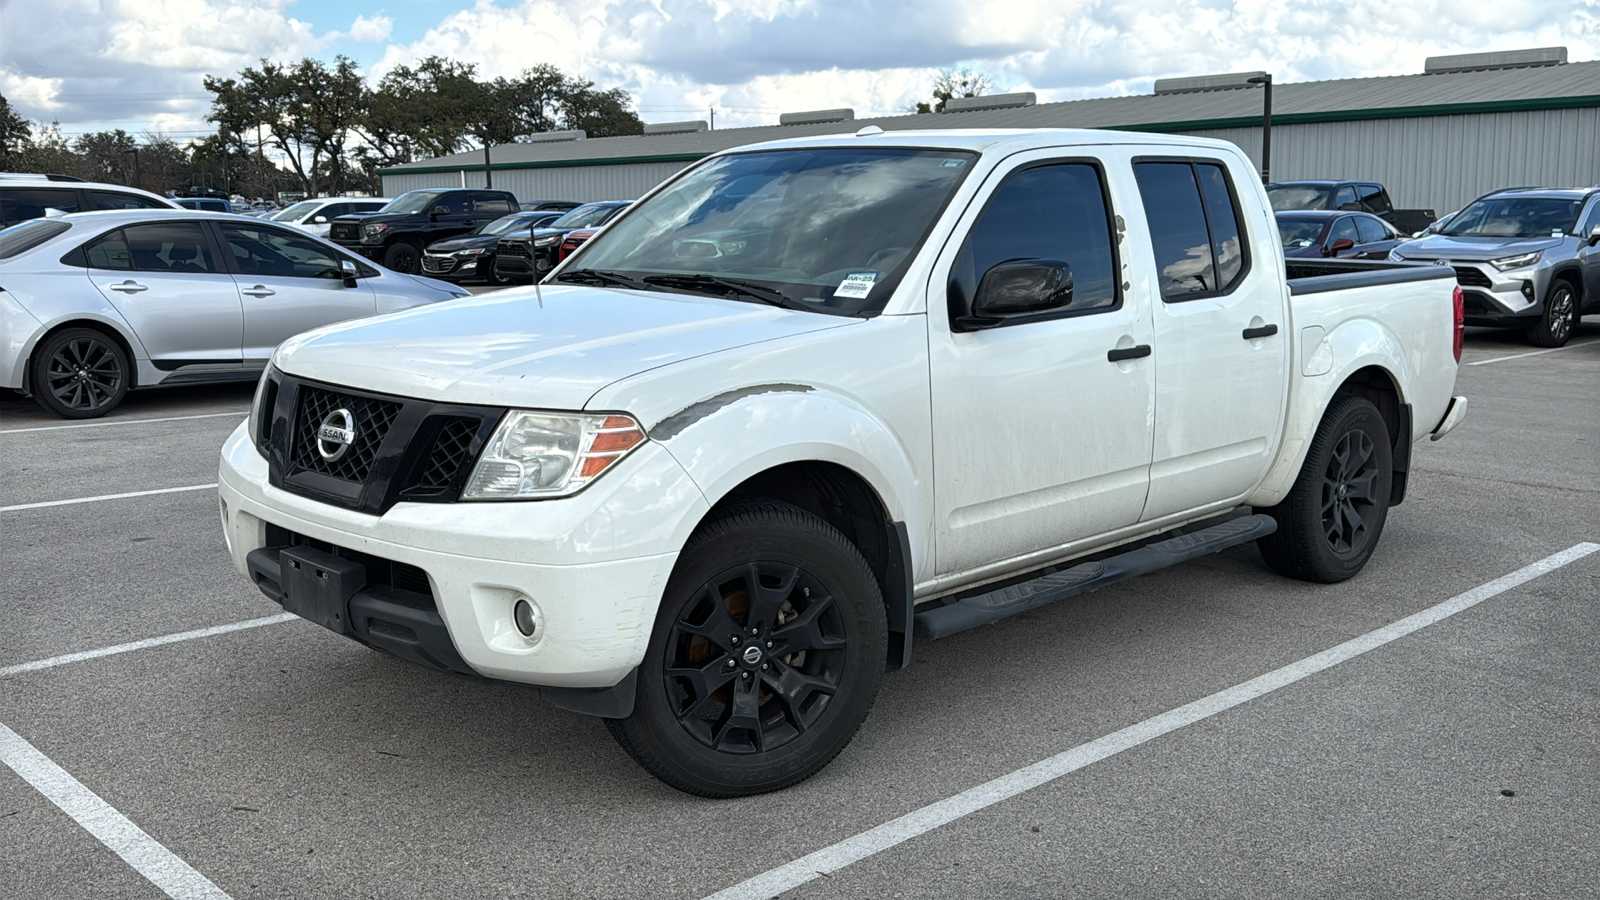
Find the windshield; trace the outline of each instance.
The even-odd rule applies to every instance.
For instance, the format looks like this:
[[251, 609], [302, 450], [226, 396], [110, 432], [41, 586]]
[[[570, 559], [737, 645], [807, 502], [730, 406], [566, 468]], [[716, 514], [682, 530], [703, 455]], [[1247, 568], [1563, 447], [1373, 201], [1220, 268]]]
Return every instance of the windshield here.
[[804, 308], [833, 313], [868, 314], [881, 310], [977, 155], [967, 151], [876, 148], [824, 148], [752, 152], [716, 158], [683, 176], [583, 246], [574, 265], [583, 269], [617, 272], [639, 279], [709, 276], [760, 288]]
[[577, 208], [563, 215], [548, 226], [554, 228], [577, 228], [594, 226], [602, 223], [619, 208], [614, 206], [586, 205]]
[[1304, 185], [1276, 185], [1265, 188], [1273, 211], [1315, 209], [1327, 208], [1332, 188], [1326, 186]]
[[1283, 247], [1288, 248], [1300, 248], [1312, 246], [1321, 234], [1324, 222], [1320, 220], [1278, 218], [1277, 223]]
[[1558, 236], [1573, 231], [1582, 203], [1580, 199], [1525, 197], [1498, 197], [1477, 200], [1457, 213], [1440, 233], [1449, 236], [1518, 237]]
[[405, 192], [383, 207], [380, 211], [386, 213], [411, 214], [418, 213], [431, 207], [436, 198], [440, 196], [441, 192], [425, 190]]
[[532, 221], [537, 220], [538, 216], [531, 216], [524, 214], [512, 214], [492, 221], [483, 226], [477, 233], [484, 235], [502, 235], [523, 227], [528, 227]]
[[321, 205], [321, 201], [303, 201], [268, 216], [271, 220], [287, 222], [296, 222], [308, 215]]

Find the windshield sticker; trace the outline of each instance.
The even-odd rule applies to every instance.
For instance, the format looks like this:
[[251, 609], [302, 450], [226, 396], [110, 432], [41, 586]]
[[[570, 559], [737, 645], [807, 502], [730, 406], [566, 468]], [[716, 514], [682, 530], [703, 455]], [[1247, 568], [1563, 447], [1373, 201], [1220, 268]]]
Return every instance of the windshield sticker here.
[[855, 299], [866, 298], [874, 286], [878, 275], [877, 271], [849, 272], [834, 292], [834, 296]]
[[957, 158], [948, 158], [943, 160], [940, 164], [941, 167], [957, 168], [962, 167], [966, 164], [966, 160]]

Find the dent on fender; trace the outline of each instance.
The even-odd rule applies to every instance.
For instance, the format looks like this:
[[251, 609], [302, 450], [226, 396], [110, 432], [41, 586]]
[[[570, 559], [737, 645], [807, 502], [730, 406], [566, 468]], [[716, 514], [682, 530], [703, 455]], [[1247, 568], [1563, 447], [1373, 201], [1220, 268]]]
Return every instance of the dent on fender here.
[[812, 386], [796, 384], [776, 383], [751, 386], [718, 394], [690, 405], [664, 418], [648, 430], [648, 435], [652, 440], [661, 441], [669, 440], [694, 423], [728, 406], [748, 397], [771, 393], [805, 393], [815, 391]]

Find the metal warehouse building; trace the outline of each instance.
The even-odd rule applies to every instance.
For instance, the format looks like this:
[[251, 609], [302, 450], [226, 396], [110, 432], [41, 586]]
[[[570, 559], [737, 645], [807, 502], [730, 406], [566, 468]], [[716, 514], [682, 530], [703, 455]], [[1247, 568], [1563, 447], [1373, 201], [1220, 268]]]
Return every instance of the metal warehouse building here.
[[[1428, 58], [1423, 74], [1274, 85], [1270, 169], [1273, 180], [1360, 179], [1385, 182], [1397, 206], [1451, 211], [1490, 189], [1521, 185], [1582, 186], [1600, 184], [1600, 61], [1567, 63], [1565, 48]], [[946, 112], [856, 120], [849, 109], [785, 114], [776, 125], [707, 131], [702, 122], [652, 124], [643, 135], [584, 140], [580, 132], [553, 132], [540, 140], [491, 148], [492, 186], [511, 190], [522, 200], [633, 199], [691, 163], [723, 149], [787, 137], [848, 132], [873, 124], [887, 131], [914, 129], [1077, 127], [1172, 133], [1224, 139], [1242, 146], [1260, 165], [1264, 89], [1242, 84], [1251, 73], [1157, 81], [1155, 94], [1038, 104], [1030, 93], [954, 100]], [[484, 185], [484, 153], [478, 150], [381, 170], [385, 196], [417, 188]]]

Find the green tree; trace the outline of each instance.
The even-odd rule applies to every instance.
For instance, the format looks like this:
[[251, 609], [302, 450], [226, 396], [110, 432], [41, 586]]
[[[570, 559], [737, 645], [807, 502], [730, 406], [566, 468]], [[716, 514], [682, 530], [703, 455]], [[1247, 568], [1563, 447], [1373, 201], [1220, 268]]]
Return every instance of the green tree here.
[[21, 167], [25, 155], [32, 142], [32, 130], [28, 122], [12, 109], [4, 95], [0, 93], [0, 170], [13, 171]]
[[931, 89], [932, 102], [917, 102], [914, 111], [918, 113], [943, 112], [948, 101], [955, 98], [963, 98], [981, 96], [987, 93], [993, 86], [993, 80], [987, 75], [967, 68], [941, 70], [935, 77]]
[[21, 155], [19, 170], [27, 172], [65, 174], [75, 174], [80, 170], [79, 157], [73, 150], [69, 141], [62, 135], [60, 123], [54, 120], [48, 125], [34, 122], [32, 139]]
[[136, 183], [136, 154], [139, 148], [134, 138], [121, 128], [110, 131], [95, 132], [79, 136], [72, 145], [78, 156], [77, 174], [91, 180], [143, 187]]

